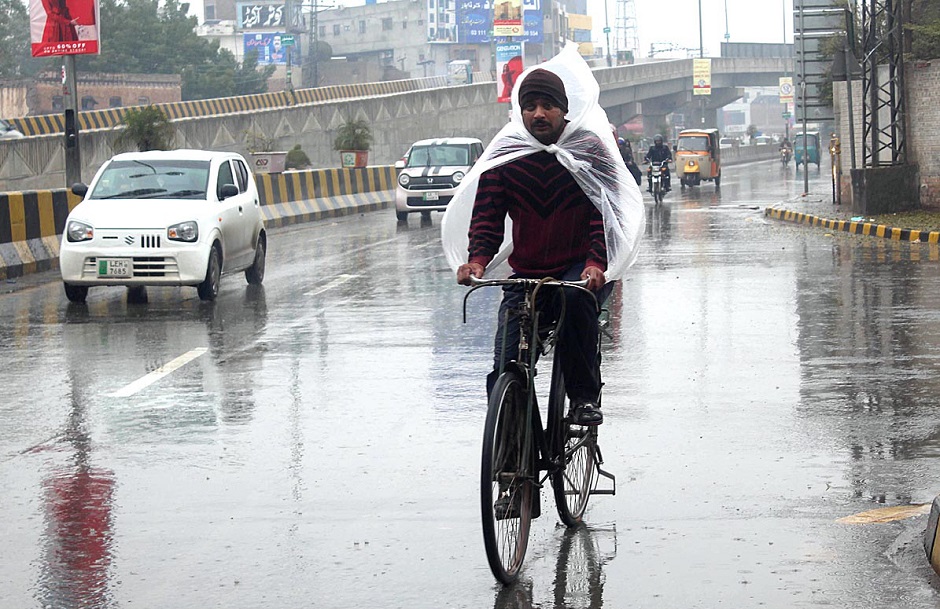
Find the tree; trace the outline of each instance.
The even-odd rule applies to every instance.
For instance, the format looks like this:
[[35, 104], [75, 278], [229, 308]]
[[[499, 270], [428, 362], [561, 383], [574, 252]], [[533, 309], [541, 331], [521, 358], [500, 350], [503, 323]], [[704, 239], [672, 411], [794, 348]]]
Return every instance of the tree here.
[[180, 74], [182, 79], [182, 96], [184, 100], [229, 96], [240, 93], [239, 83], [248, 83], [247, 88], [256, 92], [260, 86], [259, 79], [263, 81], [271, 74], [267, 69], [255, 75], [246, 73], [248, 69], [257, 72], [245, 64], [240, 68], [231, 52], [219, 49], [218, 42], [205, 39], [195, 35], [196, 18], [187, 16], [180, 0], [101, 0], [100, 15], [102, 32], [107, 32], [99, 56], [84, 56], [78, 59], [81, 72]]
[[234, 77], [235, 95], [249, 95], [267, 92], [267, 80], [273, 74], [276, 69], [274, 65], [268, 65], [258, 71], [258, 53], [257, 49], [252, 49], [246, 53], [241, 65], [237, 67]]
[[911, 10], [911, 24], [906, 27], [912, 31], [911, 51], [914, 59], [926, 60], [940, 58], [940, 6], [935, 1], [927, 0], [914, 0]]
[[753, 143], [753, 139], [758, 135], [758, 130], [755, 124], [749, 124], [746, 131], [750, 143]]
[[0, 78], [18, 78], [34, 74], [39, 68], [42, 62], [31, 57], [29, 33], [29, 21], [26, 6], [19, 0], [0, 0]]
[[124, 130], [119, 134], [114, 143], [116, 149], [123, 149], [135, 144], [139, 151], [160, 150], [168, 150], [172, 148], [175, 137], [175, 128], [164, 113], [157, 107], [150, 105], [140, 109], [133, 108], [127, 111], [122, 120], [125, 126]]

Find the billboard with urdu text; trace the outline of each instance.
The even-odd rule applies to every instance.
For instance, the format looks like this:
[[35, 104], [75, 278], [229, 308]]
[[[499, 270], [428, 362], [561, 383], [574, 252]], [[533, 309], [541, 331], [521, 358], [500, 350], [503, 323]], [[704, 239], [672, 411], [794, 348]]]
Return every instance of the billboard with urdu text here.
[[35, 57], [88, 54], [98, 54], [100, 45], [99, 28], [100, 21], [98, 0], [29, 0], [28, 5], [30, 25], [31, 54]]

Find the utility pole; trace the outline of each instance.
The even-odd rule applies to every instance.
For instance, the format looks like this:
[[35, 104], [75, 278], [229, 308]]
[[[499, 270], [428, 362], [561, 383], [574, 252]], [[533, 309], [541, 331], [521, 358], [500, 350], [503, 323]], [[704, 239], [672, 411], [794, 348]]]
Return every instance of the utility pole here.
[[701, 0], [698, 0], [699, 26], [700, 43], [699, 52], [699, 56], [700, 58], [704, 57], [703, 48], [703, 35], [702, 12], [702, 4]]
[[63, 76], [63, 86], [66, 90], [67, 96], [67, 105], [65, 111], [65, 159], [66, 187], [70, 188], [73, 184], [82, 182], [81, 173], [81, 159], [79, 141], [77, 78], [75, 55], [66, 55], [64, 59]]
[[610, 67], [612, 66], [612, 61], [610, 47], [610, 32], [608, 12], [608, 0], [604, 0], [605, 18], [605, 24], [604, 31], [606, 38], [606, 56], [607, 66]]

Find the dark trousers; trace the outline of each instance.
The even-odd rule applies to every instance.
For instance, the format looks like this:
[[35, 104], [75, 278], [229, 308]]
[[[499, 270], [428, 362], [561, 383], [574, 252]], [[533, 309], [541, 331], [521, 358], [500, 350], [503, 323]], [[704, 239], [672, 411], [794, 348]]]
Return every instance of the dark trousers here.
[[[557, 321], [564, 303], [565, 315], [556, 349], [556, 357], [560, 357], [568, 396], [573, 401], [597, 401], [601, 390], [600, 357], [598, 350], [599, 326], [594, 300], [587, 294], [575, 288], [543, 288], [538, 296], [541, 313], [539, 325], [543, 327]], [[487, 376], [487, 392], [489, 396], [503, 363], [518, 359], [519, 334], [519, 317], [510, 312], [520, 307], [524, 299], [524, 289], [516, 286], [505, 286], [499, 312], [498, 325], [495, 339], [494, 370]], [[559, 279], [570, 281], [578, 281], [585, 265], [579, 264], [568, 269]], [[597, 294], [598, 302], [603, 303], [612, 289], [614, 283], [608, 283]]]

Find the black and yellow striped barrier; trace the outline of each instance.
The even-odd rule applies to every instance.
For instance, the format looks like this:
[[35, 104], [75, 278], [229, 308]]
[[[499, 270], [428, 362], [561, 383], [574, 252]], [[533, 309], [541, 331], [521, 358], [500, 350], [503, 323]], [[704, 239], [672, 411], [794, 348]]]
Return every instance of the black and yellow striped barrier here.
[[847, 232], [852, 234], [879, 237], [896, 241], [903, 241], [936, 244], [940, 241], [940, 232], [912, 229], [902, 229], [874, 223], [856, 221], [827, 219], [808, 214], [776, 208], [765, 208], [765, 216], [784, 221], [821, 227], [829, 230]]
[[394, 203], [396, 183], [396, 169], [392, 166], [374, 166], [363, 168], [339, 169], [322, 169], [274, 174], [256, 174], [256, 181], [267, 226], [274, 227], [367, 211], [374, 211], [391, 207]]
[[[171, 120], [219, 115], [256, 110], [281, 108], [301, 104], [313, 103], [358, 97], [399, 93], [447, 86], [447, 77], [430, 77], [419, 79], [332, 86], [231, 97], [155, 104]], [[64, 114], [50, 114], [44, 115], [5, 119], [26, 136], [56, 134], [64, 131]], [[79, 128], [85, 130], [112, 128], [121, 124], [124, 115], [129, 109], [142, 107], [135, 106], [78, 112]]]
[[80, 202], [81, 198], [63, 189], [0, 193], [0, 270], [0, 278], [8, 278], [55, 268], [59, 249], [59, 241], [69, 212]]
[[[255, 174], [266, 225], [271, 228], [351, 214], [386, 209], [394, 205], [396, 174], [394, 166], [374, 166], [365, 168], [335, 169], [318, 169], [277, 174]], [[65, 189], [0, 193], [0, 280], [57, 268], [60, 241], [68, 214], [82, 199]]]

